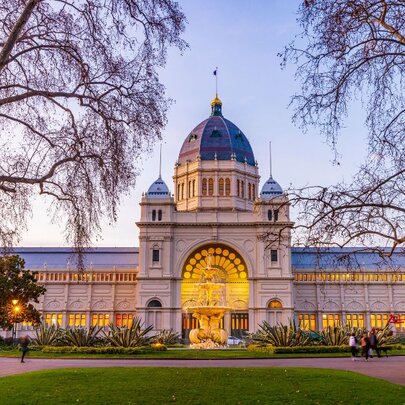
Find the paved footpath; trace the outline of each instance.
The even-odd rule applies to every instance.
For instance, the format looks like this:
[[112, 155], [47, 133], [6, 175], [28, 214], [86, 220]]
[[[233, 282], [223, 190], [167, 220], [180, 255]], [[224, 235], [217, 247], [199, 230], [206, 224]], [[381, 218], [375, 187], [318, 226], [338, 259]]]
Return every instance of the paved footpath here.
[[43, 359], [27, 358], [25, 363], [21, 363], [19, 359], [15, 358], [8, 358], [0, 357], [0, 377], [5, 376], [40, 370], [82, 367], [237, 367], [241, 368], [246, 367], [294, 367], [327, 368], [352, 371], [371, 376], [387, 380], [394, 383], [405, 385], [405, 356], [395, 356], [386, 358], [376, 358], [370, 359], [367, 363], [363, 358], [353, 362], [349, 357], [345, 358], [299, 358], [277, 359], [226, 359], [206, 360], [154, 359]]

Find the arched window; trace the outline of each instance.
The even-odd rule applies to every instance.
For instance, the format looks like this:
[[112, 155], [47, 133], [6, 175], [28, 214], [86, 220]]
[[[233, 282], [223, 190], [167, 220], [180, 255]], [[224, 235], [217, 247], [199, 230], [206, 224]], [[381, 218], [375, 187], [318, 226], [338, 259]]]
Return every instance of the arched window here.
[[162, 221], [162, 210], [158, 210], [158, 221]]
[[218, 192], [219, 196], [223, 196], [224, 194], [224, 179], [222, 178], [219, 179], [218, 188]]
[[231, 186], [230, 179], [228, 178], [226, 178], [225, 183], [225, 194], [226, 196], [230, 196], [231, 190]]
[[156, 221], [156, 210], [152, 210], [152, 221]]
[[213, 179], [211, 178], [209, 178], [208, 183], [208, 195], [211, 196], [213, 195], [214, 185]]
[[192, 182], [190, 180], [188, 183], [188, 198], [191, 198], [192, 194], [192, 190], [191, 186]]
[[238, 178], [237, 183], [237, 196], [240, 197], [240, 181]]
[[184, 183], [182, 183], [181, 186], [181, 198], [183, 201], [184, 197]]
[[276, 299], [271, 300], [268, 304], [268, 308], [271, 309], [279, 309], [283, 308], [281, 301]]
[[162, 310], [161, 312], [162, 305], [160, 301], [156, 299], [153, 299], [148, 303], [146, 313], [146, 318], [147, 326], [152, 325], [154, 330], [160, 330], [162, 327]]
[[256, 189], [255, 184], [252, 184], [252, 199], [255, 200], [256, 196]]
[[192, 194], [192, 196], [195, 197], [195, 187], [196, 183], [195, 178], [192, 183], [192, 191], [193, 189]]
[[149, 308], [161, 308], [162, 306], [161, 302], [159, 301], [160, 300], [154, 299], [150, 301], [147, 306]]
[[181, 186], [182, 185], [178, 184], [177, 189], [177, 200], [180, 200], [181, 198]]
[[241, 198], [245, 198], [245, 185], [244, 181], [241, 181]]
[[207, 180], [205, 177], [202, 181], [202, 195], [205, 196], [207, 195]]
[[251, 183], [248, 183], [248, 199], [251, 200], [252, 198], [252, 196]]

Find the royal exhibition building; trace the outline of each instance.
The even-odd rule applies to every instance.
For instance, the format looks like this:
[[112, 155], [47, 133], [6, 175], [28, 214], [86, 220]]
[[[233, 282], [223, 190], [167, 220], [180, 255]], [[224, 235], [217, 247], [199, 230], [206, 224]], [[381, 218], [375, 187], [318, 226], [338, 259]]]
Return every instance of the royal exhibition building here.
[[[46, 323], [65, 327], [97, 325], [103, 327], [112, 323], [118, 326], [130, 325], [134, 317], [139, 317], [156, 330], [172, 329], [180, 333], [187, 340], [190, 331], [197, 327], [198, 318], [194, 314], [201, 305], [201, 286], [204, 279], [217, 287], [209, 289], [203, 286], [205, 303], [222, 308], [221, 327], [234, 336], [255, 331], [263, 321], [287, 324], [292, 318], [305, 329], [318, 330], [338, 323], [370, 328], [385, 326], [392, 315], [405, 315], [405, 262], [394, 252], [391, 266], [381, 266], [379, 255], [369, 252], [360, 252], [354, 255], [356, 265], [349, 267], [338, 260], [345, 250], [304, 248], [291, 246], [290, 228], [294, 220], [290, 215], [287, 195], [272, 176], [261, 186], [258, 165], [248, 139], [238, 127], [222, 115], [222, 102], [216, 97], [211, 103], [211, 115], [186, 134], [177, 159], [174, 163], [173, 186], [169, 187], [169, 179], [160, 176], [143, 195], [140, 202], [141, 216], [135, 220], [139, 231], [139, 247], [93, 248], [86, 253], [86, 272], [78, 273], [73, 264], [71, 248], [15, 248], [14, 252], [24, 258], [28, 269], [35, 271], [38, 282], [45, 285], [46, 291], [37, 305]], [[32, 325], [21, 323], [18, 327], [18, 335], [32, 331]], [[279, 243], [271, 244], [265, 234], [280, 234]], [[405, 327], [405, 323], [393, 325], [399, 333]]]

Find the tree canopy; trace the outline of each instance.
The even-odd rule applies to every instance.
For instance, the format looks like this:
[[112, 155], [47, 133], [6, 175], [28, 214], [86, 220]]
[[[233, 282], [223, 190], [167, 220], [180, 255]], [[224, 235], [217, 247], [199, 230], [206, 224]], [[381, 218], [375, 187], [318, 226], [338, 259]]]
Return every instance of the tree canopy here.
[[[25, 264], [24, 260], [16, 255], [0, 257], [0, 328], [8, 329], [12, 327], [14, 322], [18, 323], [24, 321], [36, 323], [40, 322], [40, 314], [31, 303], [33, 302], [38, 303], [39, 297], [44, 294], [46, 290], [44, 286], [38, 285], [34, 273], [24, 268]], [[13, 299], [19, 301], [13, 306]]]
[[284, 63], [297, 64], [296, 76], [301, 85], [301, 91], [292, 98], [295, 123], [304, 130], [316, 127], [324, 134], [335, 152], [338, 138], [354, 102], [360, 102], [365, 112], [365, 126], [368, 132], [367, 155], [351, 182], [327, 186], [315, 186], [291, 191], [291, 203], [299, 205], [301, 214], [299, 218], [298, 227], [305, 232], [298, 233], [301, 242], [307, 245], [382, 247], [380, 254], [390, 254], [396, 249], [405, 246], [405, 98], [404, 90], [405, 70], [405, 5], [403, 1], [384, 0], [305, 0], [299, 10], [299, 20], [305, 45], [300, 47], [293, 43], [284, 51]]
[[179, 37], [185, 27], [186, 19], [175, 0], [8, 0], [0, 4], [0, 214], [0, 235], [3, 245], [15, 243], [26, 223], [35, 196], [47, 196], [51, 218], [66, 220], [65, 231], [67, 242], [73, 245], [79, 253], [98, 234], [101, 218], [115, 221], [120, 197], [134, 185], [141, 155], [150, 150], [155, 141], [159, 139], [166, 122], [166, 114], [169, 102], [164, 87], [159, 81], [158, 70], [164, 66], [168, 47], [173, 46], [183, 50], [188, 45]]

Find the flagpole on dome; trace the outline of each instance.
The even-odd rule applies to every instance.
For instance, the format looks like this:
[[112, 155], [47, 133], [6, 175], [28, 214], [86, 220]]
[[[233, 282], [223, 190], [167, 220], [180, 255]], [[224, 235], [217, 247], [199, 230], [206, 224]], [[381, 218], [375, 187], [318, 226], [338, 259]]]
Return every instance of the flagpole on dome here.
[[218, 96], [218, 67], [216, 67], [213, 73], [215, 77], [216, 83], [216, 99]]

